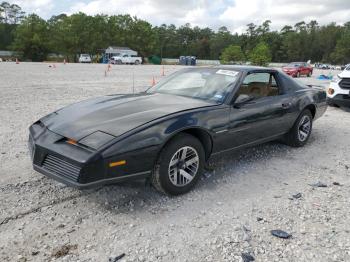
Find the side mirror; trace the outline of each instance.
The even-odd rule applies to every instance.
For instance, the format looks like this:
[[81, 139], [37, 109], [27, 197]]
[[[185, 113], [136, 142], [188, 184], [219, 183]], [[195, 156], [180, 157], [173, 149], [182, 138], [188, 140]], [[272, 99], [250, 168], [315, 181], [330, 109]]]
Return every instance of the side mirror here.
[[234, 107], [236, 108], [240, 108], [243, 105], [253, 100], [254, 100], [254, 96], [247, 95], [243, 94], [240, 94], [237, 98], [234, 103]]

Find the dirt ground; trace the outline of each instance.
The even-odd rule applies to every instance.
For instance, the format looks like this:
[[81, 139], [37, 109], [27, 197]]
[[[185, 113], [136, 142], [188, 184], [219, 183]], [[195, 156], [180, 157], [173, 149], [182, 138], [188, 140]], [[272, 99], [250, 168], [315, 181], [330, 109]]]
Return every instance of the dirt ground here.
[[[142, 182], [127, 183], [84, 191], [72, 189], [45, 177], [32, 169], [27, 148], [28, 126], [42, 116], [68, 104], [88, 98], [106, 94], [132, 92], [133, 82], [136, 91], [144, 90], [151, 82], [154, 76], [157, 82], [161, 77], [162, 66], [115, 66], [105, 75], [106, 65], [57, 64], [56, 68], [40, 63], [0, 63], [0, 261], [110, 261], [117, 261], [119, 255], [126, 254], [119, 261], [243, 261], [242, 253], [251, 255], [258, 261], [350, 261], [350, 137], [350, 113], [338, 108], [329, 108], [323, 117], [315, 122], [313, 132], [308, 144], [302, 148], [291, 148], [278, 143], [271, 143], [228, 154], [211, 162], [212, 171], [207, 171], [195, 189], [188, 194], [178, 197], [163, 196]], [[293, 235], [288, 239], [282, 239], [272, 236], [270, 230], [281, 229]], [[303, 77], [299, 81], [326, 86], [329, 82]], [[166, 66], [165, 71], [166, 75], [182, 67]], [[316, 187], [310, 185], [319, 182], [323, 183], [328, 187]], [[314, 76], [328, 72], [315, 70]]]

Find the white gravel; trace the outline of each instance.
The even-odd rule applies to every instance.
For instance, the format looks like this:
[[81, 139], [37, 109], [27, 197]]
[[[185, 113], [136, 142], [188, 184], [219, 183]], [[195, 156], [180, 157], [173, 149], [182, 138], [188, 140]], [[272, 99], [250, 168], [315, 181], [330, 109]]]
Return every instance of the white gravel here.
[[[86, 191], [71, 189], [41, 175], [32, 170], [26, 145], [29, 125], [43, 115], [68, 104], [88, 98], [105, 94], [132, 92], [132, 72], [135, 76], [135, 90], [142, 90], [150, 84], [153, 76], [160, 80], [161, 66], [115, 66], [105, 75], [106, 65], [96, 65], [60, 64], [53, 68], [41, 63], [0, 63], [0, 257], [0, 261], [105, 261], [125, 253], [124, 261], [242, 261], [242, 252], [251, 254], [258, 261], [350, 261], [350, 231], [349, 227], [350, 207], [350, 114], [340, 109], [330, 107], [323, 117], [314, 123], [314, 131], [306, 147], [297, 149], [276, 143], [271, 143], [229, 154], [211, 162], [214, 171], [207, 172], [195, 189], [189, 194], [178, 197], [166, 197], [140, 182], [122, 184]], [[272, 229], [281, 229], [293, 235], [290, 239], [280, 239], [269, 234]], [[302, 78], [298, 80], [326, 86], [329, 82], [317, 81], [313, 78]], [[176, 66], [165, 66], [166, 75], [180, 68]], [[317, 182], [325, 183], [328, 187], [321, 188], [309, 186]], [[302, 193], [301, 198], [293, 199], [292, 195]]]

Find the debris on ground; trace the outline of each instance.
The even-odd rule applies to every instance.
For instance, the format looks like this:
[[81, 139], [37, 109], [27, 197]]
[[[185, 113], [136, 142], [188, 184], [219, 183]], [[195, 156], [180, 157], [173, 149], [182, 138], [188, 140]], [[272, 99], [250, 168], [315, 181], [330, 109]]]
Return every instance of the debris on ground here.
[[39, 251], [32, 251], [31, 254], [33, 256], [35, 256], [39, 254]]
[[243, 262], [248, 262], [255, 261], [255, 259], [251, 254], [247, 253], [242, 253], [241, 255]]
[[250, 231], [251, 231], [247, 226], [243, 225], [242, 227], [243, 235], [243, 241], [249, 242], [251, 239]]
[[292, 195], [293, 199], [298, 199], [302, 197], [302, 194], [301, 193], [297, 193], [297, 194]]
[[340, 186], [342, 185], [338, 182], [333, 182], [333, 185]]
[[58, 258], [63, 257], [69, 254], [71, 250], [76, 250], [78, 246], [77, 244], [73, 245], [64, 245], [54, 250], [52, 254], [52, 257]]
[[109, 260], [107, 261], [111, 262], [115, 262], [121, 259], [125, 256], [125, 253], [122, 253], [121, 255], [114, 257], [109, 258]]
[[292, 237], [292, 235], [282, 230], [271, 230], [271, 234], [274, 236], [278, 237], [279, 238], [287, 239]]
[[327, 185], [321, 182], [316, 182], [318, 183], [310, 184], [309, 183], [310, 186], [315, 187], [327, 187]]

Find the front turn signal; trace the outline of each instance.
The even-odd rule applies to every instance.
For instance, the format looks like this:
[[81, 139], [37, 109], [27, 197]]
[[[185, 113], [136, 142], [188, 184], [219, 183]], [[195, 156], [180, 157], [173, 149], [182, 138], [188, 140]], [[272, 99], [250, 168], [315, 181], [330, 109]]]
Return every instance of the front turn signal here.
[[67, 143], [74, 145], [77, 145], [77, 141], [76, 141], [72, 139], [67, 139]]
[[120, 160], [122, 161], [113, 162], [109, 163], [109, 167], [114, 167], [124, 165], [126, 164], [126, 160]]

